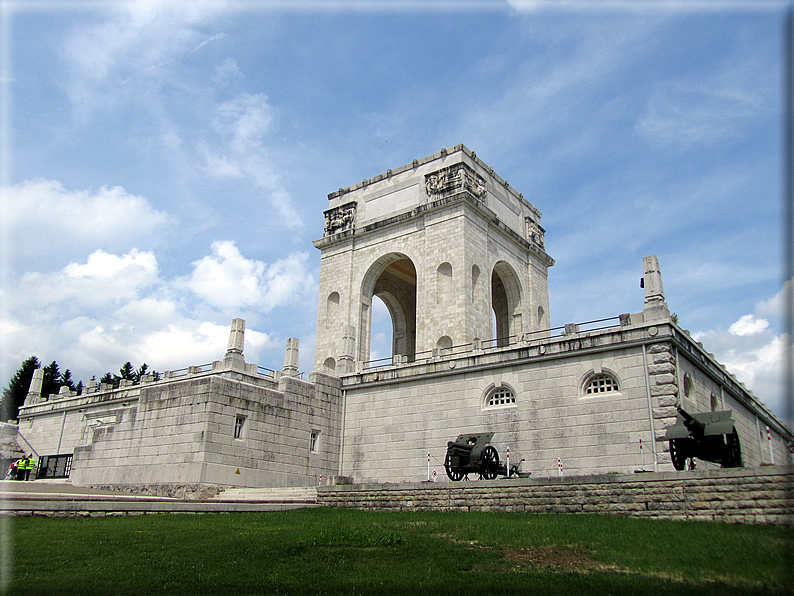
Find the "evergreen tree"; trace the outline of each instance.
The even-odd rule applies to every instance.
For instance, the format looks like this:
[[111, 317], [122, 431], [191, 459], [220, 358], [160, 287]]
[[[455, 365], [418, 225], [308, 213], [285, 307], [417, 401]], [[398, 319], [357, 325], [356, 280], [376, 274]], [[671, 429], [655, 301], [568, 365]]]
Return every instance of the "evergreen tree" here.
[[51, 394], [58, 394], [60, 387], [60, 379], [61, 375], [57, 362], [53, 361], [48, 366], [44, 367], [44, 375], [42, 389], [42, 396], [47, 396]]
[[121, 379], [136, 382], [136, 372], [134, 368], [128, 360], [119, 370]]
[[75, 391], [75, 386], [71, 376], [71, 372], [68, 368], [66, 371], [62, 373], [59, 379], [59, 386], [67, 386], [71, 391]]
[[9, 382], [8, 387], [3, 389], [0, 404], [0, 420], [5, 421], [18, 419], [18, 414], [19, 408], [23, 405], [28, 392], [33, 375], [33, 371], [40, 368], [40, 364], [36, 356], [31, 356], [23, 362]]
[[99, 383], [111, 384], [113, 388], [118, 388], [120, 384], [120, 377], [113, 375], [109, 372], [106, 372], [100, 379]]

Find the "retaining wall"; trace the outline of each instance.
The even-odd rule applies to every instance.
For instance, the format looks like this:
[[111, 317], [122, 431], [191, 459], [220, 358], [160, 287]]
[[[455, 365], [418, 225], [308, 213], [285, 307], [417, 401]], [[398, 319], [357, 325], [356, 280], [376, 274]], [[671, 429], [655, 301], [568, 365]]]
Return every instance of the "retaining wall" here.
[[662, 519], [725, 521], [735, 523], [757, 523], [794, 525], [794, 466], [766, 466], [759, 468], [741, 468], [703, 471], [605, 475], [538, 479], [505, 479], [490, 481], [351, 485], [318, 487], [317, 503], [328, 506], [390, 511], [499, 511], [545, 513], [598, 513]]

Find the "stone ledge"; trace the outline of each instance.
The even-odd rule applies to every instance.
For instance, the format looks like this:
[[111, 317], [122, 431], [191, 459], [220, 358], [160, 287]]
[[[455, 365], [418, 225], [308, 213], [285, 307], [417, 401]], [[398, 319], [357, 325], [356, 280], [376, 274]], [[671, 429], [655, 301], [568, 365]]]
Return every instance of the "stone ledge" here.
[[766, 523], [794, 525], [794, 466], [679, 472], [651, 473], [640, 475], [620, 474], [560, 478], [503, 480], [490, 482], [372, 484], [318, 487], [318, 503], [328, 506], [390, 511], [418, 510], [501, 511], [547, 513], [598, 513], [670, 519], [725, 521], [733, 523]]

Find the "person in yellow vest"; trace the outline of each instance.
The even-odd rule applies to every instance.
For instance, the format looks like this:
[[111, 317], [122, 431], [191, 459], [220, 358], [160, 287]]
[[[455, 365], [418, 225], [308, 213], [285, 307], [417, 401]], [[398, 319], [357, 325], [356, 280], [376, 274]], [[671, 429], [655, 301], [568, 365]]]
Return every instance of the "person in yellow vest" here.
[[24, 480], [26, 467], [28, 462], [28, 456], [23, 456], [18, 462], [17, 467], [17, 471], [16, 480], [20, 481]]
[[24, 480], [28, 482], [31, 472], [35, 466], [34, 461], [33, 454], [28, 455], [23, 461], [24, 465]]

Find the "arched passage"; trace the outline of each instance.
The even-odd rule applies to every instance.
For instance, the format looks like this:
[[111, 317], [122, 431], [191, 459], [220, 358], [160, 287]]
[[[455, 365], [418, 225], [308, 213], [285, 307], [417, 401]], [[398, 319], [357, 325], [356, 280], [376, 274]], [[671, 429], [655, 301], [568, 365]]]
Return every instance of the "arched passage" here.
[[362, 282], [360, 318], [359, 349], [358, 358], [362, 363], [370, 360], [371, 316], [372, 297], [376, 296], [385, 304], [391, 316], [393, 333], [392, 342], [392, 355], [406, 355], [409, 361], [413, 361], [416, 348], [416, 292], [417, 280], [416, 269], [412, 261], [405, 255], [398, 253], [391, 253], [379, 259], [370, 267]]
[[491, 290], [492, 306], [495, 320], [494, 337], [497, 341], [496, 346], [501, 347], [509, 345], [509, 339], [511, 335], [516, 335], [522, 331], [520, 307], [521, 301], [521, 290], [517, 275], [511, 266], [503, 261], [499, 261], [493, 268], [491, 283]]

